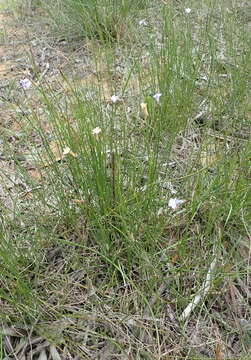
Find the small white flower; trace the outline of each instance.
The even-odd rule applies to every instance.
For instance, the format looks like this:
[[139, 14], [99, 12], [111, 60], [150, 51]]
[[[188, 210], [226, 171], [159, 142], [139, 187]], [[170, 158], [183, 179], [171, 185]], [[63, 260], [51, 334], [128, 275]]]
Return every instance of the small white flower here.
[[183, 200], [175, 198], [171, 198], [170, 200], [169, 198], [168, 206], [174, 210], [177, 210], [179, 206], [185, 202], [185, 200]]
[[146, 20], [147, 19], [143, 19], [139, 21], [139, 25], [142, 26], [147, 26], [148, 24]]
[[102, 131], [100, 127], [97, 127], [92, 130], [92, 134], [95, 136], [99, 135], [101, 132]]
[[160, 98], [162, 95], [162, 93], [155, 93], [157, 94], [153, 95], [154, 101], [155, 99], [158, 104], [160, 100]]
[[20, 86], [25, 90], [29, 89], [30, 88], [32, 84], [30, 80], [26, 78], [25, 79], [21, 79], [19, 82]]
[[113, 103], [115, 103], [119, 100], [119, 96], [118, 96], [114, 94], [115, 95], [110, 96], [112, 97], [110, 98]]
[[65, 156], [69, 154], [73, 156], [73, 157], [77, 157], [77, 155], [78, 154], [74, 153], [68, 146], [64, 148], [63, 151], [63, 155]]
[[191, 8], [185, 8], [185, 13], [188, 14], [191, 12]]
[[64, 148], [63, 151], [63, 155], [66, 155], [70, 153], [71, 151], [71, 150], [68, 146]]

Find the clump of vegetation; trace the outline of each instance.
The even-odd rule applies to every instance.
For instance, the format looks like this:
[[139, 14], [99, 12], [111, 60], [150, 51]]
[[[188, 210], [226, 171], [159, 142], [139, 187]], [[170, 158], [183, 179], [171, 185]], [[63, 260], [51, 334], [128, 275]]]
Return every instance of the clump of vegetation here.
[[[8, 87], [3, 96], [5, 107], [11, 111], [12, 120], [3, 131], [3, 156], [1, 198], [0, 264], [2, 336], [2, 356], [21, 358], [24, 354], [34, 359], [105, 358], [161, 359], [166, 357], [193, 359], [243, 358], [250, 356], [250, 320], [249, 289], [250, 235], [248, 226], [250, 197], [249, 172], [250, 146], [249, 135], [250, 123], [249, 86], [250, 50], [247, 23], [238, 21], [239, 11], [229, 2], [206, 2], [186, 6], [164, 2], [138, 1], [93, 1], [67, 0], [54, 2], [38, 2], [32, 18], [41, 20], [39, 8], [49, 14], [48, 25], [53, 23], [59, 40], [65, 39], [63, 51], [58, 40], [53, 50], [62, 51], [63, 66], [48, 50], [52, 45], [52, 40], [43, 39], [42, 52], [34, 40], [29, 43], [30, 65], [18, 83]], [[67, 48], [67, 44], [76, 44], [79, 38], [87, 40], [81, 51]], [[137, 37], [130, 38], [129, 23], [137, 28]]]
[[51, 32], [58, 37], [77, 40], [89, 38], [94, 38], [105, 43], [122, 42], [126, 42], [134, 36], [133, 32], [137, 30], [134, 25], [135, 20], [146, 11], [150, 4], [149, 0], [137, 0], [133, 1], [129, 0], [119, 2], [114, 0], [61, 0], [57, 1], [47, 0], [42, 2], [40, 1], [32, 2], [28, 1], [19, 3], [18, 0], [16, 3], [23, 14], [31, 13], [32, 10], [38, 8], [43, 10], [42, 17], [44, 22], [49, 27]]

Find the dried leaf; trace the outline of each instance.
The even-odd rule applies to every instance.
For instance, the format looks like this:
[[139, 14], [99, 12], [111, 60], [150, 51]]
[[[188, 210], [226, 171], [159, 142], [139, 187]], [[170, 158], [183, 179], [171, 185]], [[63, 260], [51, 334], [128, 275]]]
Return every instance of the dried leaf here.
[[38, 360], [47, 360], [48, 359], [46, 353], [46, 352], [44, 348], [40, 353], [39, 358], [38, 356]]
[[42, 177], [41, 171], [35, 168], [30, 168], [32, 169], [28, 169], [28, 172], [31, 177], [35, 180], [39, 181], [43, 178]]
[[141, 103], [140, 106], [140, 117], [145, 120], [149, 115], [147, 105], [146, 103]]
[[221, 360], [223, 359], [221, 349], [221, 347], [219, 343], [217, 343], [215, 350], [215, 359], [217, 360]]
[[13, 327], [8, 327], [3, 325], [0, 329], [0, 335], [7, 336], [11, 336], [20, 337], [25, 335], [23, 334], [17, 330]]
[[214, 143], [209, 143], [204, 150], [205, 151], [201, 151], [200, 156], [200, 161], [203, 167], [206, 167], [210, 166], [216, 162], [217, 160], [216, 144]]
[[43, 157], [42, 164], [45, 167], [47, 167], [53, 164], [53, 163], [62, 161], [64, 159], [64, 155], [60, 149], [59, 145], [56, 141], [52, 141], [49, 145], [51, 155], [54, 155], [52, 156], [48, 156], [48, 153]]
[[85, 203], [85, 200], [81, 199], [72, 199], [72, 202], [77, 203]]
[[55, 346], [54, 345], [50, 345], [49, 349], [52, 359], [53, 360], [61, 360], [61, 358]]

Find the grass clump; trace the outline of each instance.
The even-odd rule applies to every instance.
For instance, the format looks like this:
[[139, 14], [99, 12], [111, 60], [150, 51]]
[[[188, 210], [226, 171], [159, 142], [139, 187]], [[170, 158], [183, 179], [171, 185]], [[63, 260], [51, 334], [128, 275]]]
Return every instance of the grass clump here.
[[[4, 131], [4, 149], [15, 161], [3, 164], [2, 177], [5, 181], [1, 220], [1, 273], [2, 337], [12, 346], [2, 345], [2, 353], [7, 356], [27, 354], [33, 358], [52, 357], [107, 358], [159, 359], [167, 357], [193, 359], [245, 358], [250, 352], [249, 262], [250, 252], [248, 220], [250, 195], [249, 176], [250, 143], [248, 132], [250, 121], [248, 72], [250, 56], [249, 39], [236, 19], [239, 12], [230, 4], [203, 1], [202, 5], [190, 8], [158, 2], [154, 11], [142, 9], [152, 3], [68, 1], [54, 3], [45, 2], [58, 30], [64, 24], [60, 37], [77, 38], [76, 34], [101, 40], [92, 44], [86, 67], [92, 65], [92, 71], [77, 79], [66, 69], [39, 76], [39, 66], [29, 88], [23, 90], [22, 99], [16, 98], [15, 104], [25, 128], [11, 141]], [[111, 26], [115, 25], [114, 16], [118, 16], [119, 25], [136, 18], [140, 12], [148, 15], [138, 26], [138, 39], [122, 46], [119, 29], [113, 36]], [[62, 13], [60, 20], [54, 17], [59, 8]], [[25, 147], [21, 159], [16, 155]]]
[[27, 1], [24, 3], [14, 2], [17, 8], [19, 4], [19, 13], [28, 14], [37, 9], [42, 10], [42, 15], [41, 19], [55, 36], [61, 39], [72, 40], [95, 39], [103, 43], [109, 44], [117, 42], [123, 42], [124, 44], [133, 38], [135, 29], [135, 24], [140, 14], [145, 12], [149, 5], [149, 0], [138, 0], [134, 1], [128, 0], [118, 2], [114, 0], [63, 0], [55, 1], [47, 0], [42, 2], [41, 1], [33, 2]]

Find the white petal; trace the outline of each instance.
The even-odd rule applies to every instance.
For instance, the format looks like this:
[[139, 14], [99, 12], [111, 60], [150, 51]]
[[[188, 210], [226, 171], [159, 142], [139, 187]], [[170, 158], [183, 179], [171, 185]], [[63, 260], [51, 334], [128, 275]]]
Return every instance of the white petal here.
[[185, 8], [185, 13], [188, 14], [191, 12], [191, 8]]
[[175, 198], [171, 198], [170, 200], [169, 198], [168, 206], [174, 210], [177, 210], [179, 206], [185, 202], [185, 200]]
[[63, 155], [66, 155], [70, 153], [71, 151], [72, 150], [68, 147], [65, 147], [63, 150]]
[[30, 80], [26, 78], [19, 81], [19, 82], [21, 86], [24, 90], [26, 90], [30, 88], [32, 84]]
[[115, 103], [119, 100], [119, 97], [118, 96], [114, 94], [114, 95], [111, 96], [111, 100], [114, 104]]
[[101, 128], [99, 127], [97, 127], [93, 129], [92, 132], [93, 135], [97, 135], [101, 132]]
[[155, 102], [159, 103], [160, 97], [163, 95], [160, 93], [155, 93], [157, 94], [153, 95], [153, 98], [157, 101]]
[[139, 25], [142, 26], [147, 26], [148, 25], [146, 19], [143, 19], [139, 21]]

